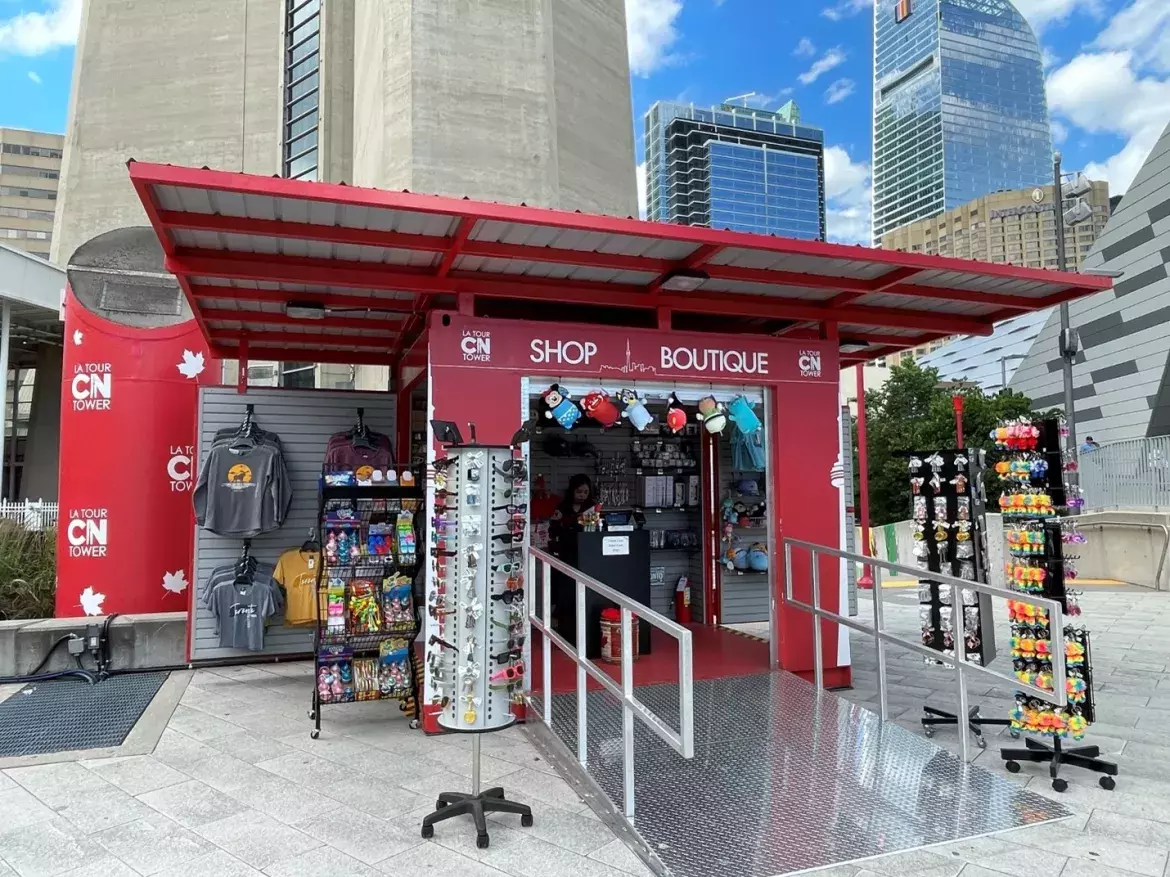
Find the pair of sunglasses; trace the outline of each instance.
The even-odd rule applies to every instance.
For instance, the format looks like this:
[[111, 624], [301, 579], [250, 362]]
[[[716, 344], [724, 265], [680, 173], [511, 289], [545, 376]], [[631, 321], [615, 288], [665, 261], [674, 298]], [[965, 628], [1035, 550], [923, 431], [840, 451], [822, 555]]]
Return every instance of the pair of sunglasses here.
[[495, 594], [491, 595], [491, 599], [495, 601], [499, 601], [510, 604], [524, 600], [524, 594], [522, 589], [503, 592], [502, 594]]

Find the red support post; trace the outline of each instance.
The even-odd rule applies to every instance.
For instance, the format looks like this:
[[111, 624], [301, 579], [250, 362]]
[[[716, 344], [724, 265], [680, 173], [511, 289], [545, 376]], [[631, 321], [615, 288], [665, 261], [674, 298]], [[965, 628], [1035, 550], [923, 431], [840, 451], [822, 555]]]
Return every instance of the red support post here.
[[958, 394], [953, 394], [952, 401], [956, 426], [957, 448], [961, 449], [964, 448], [963, 419], [964, 403], [963, 395]]
[[[857, 450], [858, 458], [857, 475], [859, 486], [859, 512], [862, 541], [860, 554], [869, 556], [870, 537], [868, 475], [867, 425], [865, 403], [864, 363], [859, 363], [855, 366], [857, 405]], [[875, 586], [871, 566], [867, 564], [857, 582], [859, 588], [871, 589]]]

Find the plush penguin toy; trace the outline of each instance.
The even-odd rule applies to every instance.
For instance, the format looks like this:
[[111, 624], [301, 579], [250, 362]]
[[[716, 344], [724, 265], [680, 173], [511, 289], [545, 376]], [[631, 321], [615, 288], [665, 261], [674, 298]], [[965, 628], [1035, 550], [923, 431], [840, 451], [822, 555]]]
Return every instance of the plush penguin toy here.
[[653, 417], [642, 400], [638, 398], [635, 390], [623, 389], [617, 393], [617, 399], [624, 407], [622, 416], [628, 418], [634, 429], [640, 432], [653, 422]]
[[553, 384], [543, 394], [543, 400], [546, 406], [545, 417], [553, 420], [567, 430], [572, 429], [581, 417], [581, 412], [577, 405], [571, 401], [566, 394], [562, 393], [558, 384]]
[[667, 427], [672, 433], [677, 434], [684, 428], [687, 422], [687, 418], [686, 413], [683, 408], [676, 395], [672, 393], [669, 400], [665, 422]]
[[603, 390], [595, 390], [588, 393], [582, 400], [581, 406], [586, 415], [598, 423], [604, 428], [612, 427], [620, 418], [620, 412], [610, 399], [609, 395]]
[[699, 402], [696, 417], [704, 426], [708, 433], [715, 435], [722, 434], [727, 424], [728, 419], [725, 407], [712, 396], [705, 396]]

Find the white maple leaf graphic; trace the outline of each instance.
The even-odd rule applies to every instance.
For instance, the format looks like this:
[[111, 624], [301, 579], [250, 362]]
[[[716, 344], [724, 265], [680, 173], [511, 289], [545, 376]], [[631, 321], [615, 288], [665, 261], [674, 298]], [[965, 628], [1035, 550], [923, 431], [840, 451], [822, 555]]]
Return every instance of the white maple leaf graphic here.
[[164, 573], [162, 586], [166, 591], [174, 593], [181, 593], [186, 590], [189, 583], [186, 579], [184, 570], [181, 569], [173, 573], [169, 572]]
[[102, 614], [102, 606], [106, 595], [94, 592], [92, 587], [87, 587], [80, 595], [80, 603], [86, 615], [95, 616]]
[[84, 338], [84, 334], [80, 329], [74, 331], [72, 338], [75, 346], [80, 346]]
[[189, 350], [183, 350], [183, 361], [176, 366], [179, 372], [184, 376], [188, 378], [195, 378], [204, 371], [205, 368], [203, 352], [195, 353]]

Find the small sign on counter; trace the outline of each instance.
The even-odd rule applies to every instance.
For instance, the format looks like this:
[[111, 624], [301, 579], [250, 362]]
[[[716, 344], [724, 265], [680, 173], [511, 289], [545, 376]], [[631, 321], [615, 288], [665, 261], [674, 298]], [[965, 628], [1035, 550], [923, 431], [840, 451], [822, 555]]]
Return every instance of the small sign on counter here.
[[630, 553], [628, 536], [605, 536], [602, 540], [602, 556], [624, 556]]

